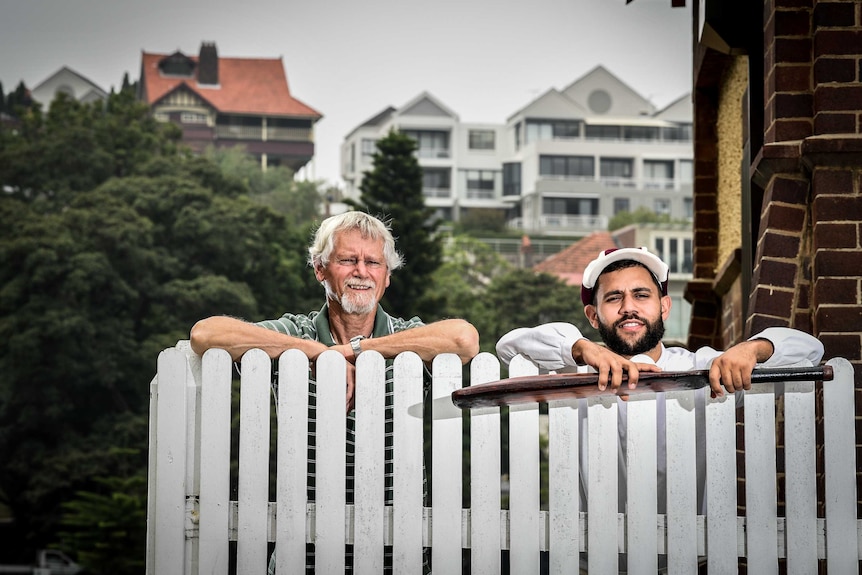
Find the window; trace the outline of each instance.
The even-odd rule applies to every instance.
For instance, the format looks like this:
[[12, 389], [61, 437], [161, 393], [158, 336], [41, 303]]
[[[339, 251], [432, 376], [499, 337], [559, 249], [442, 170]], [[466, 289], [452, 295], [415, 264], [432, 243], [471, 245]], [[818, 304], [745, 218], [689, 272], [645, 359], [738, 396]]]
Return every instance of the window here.
[[402, 133], [416, 140], [418, 148], [417, 153], [420, 158], [450, 158], [449, 143], [449, 132], [443, 131], [403, 130]]
[[586, 125], [586, 139], [617, 140], [621, 139], [621, 127], [612, 125]]
[[644, 186], [649, 189], [673, 189], [674, 185], [674, 162], [671, 160], [644, 160], [643, 170], [644, 172]]
[[614, 216], [622, 212], [630, 212], [630, 198], [614, 198], [613, 203], [613, 210]]
[[598, 198], [543, 198], [543, 215], [598, 215]]
[[679, 165], [679, 179], [681, 183], [691, 183], [693, 180], [693, 162], [690, 160], [680, 160]]
[[692, 140], [692, 124], [682, 124], [672, 127], [664, 127], [661, 131], [662, 139], [666, 141], [681, 141], [683, 142]]
[[470, 130], [469, 133], [468, 140], [469, 149], [486, 150], [495, 150], [495, 132], [492, 130]]
[[643, 126], [623, 126], [623, 139], [629, 141], [650, 141], [659, 139], [659, 127]]
[[685, 218], [689, 220], [693, 220], [693, 198], [689, 197], [683, 199], [683, 214]]
[[662, 198], [658, 198], [654, 200], [654, 213], [662, 215], [670, 215], [671, 211], [671, 200]]
[[466, 177], [467, 197], [473, 199], [477, 198], [492, 199], [495, 186], [496, 172], [485, 170], [466, 170]]
[[503, 163], [503, 196], [517, 196], [521, 194], [521, 163]]
[[425, 168], [423, 171], [423, 195], [430, 197], [449, 197], [451, 185], [451, 171], [448, 169], [441, 169]]
[[629, 158], [601, 158], [600, 163], [600, 174], [602, 178], [632, 178], [632, 170], [633, 160]]
[[363, 138], [361, 141], [361, 151], [362, 159], [366, 161], [371, 159], [376, 152], [377, 148], [376, 140], [368, 138]]
[[568, 178], [586, 177], [590, 178], [594, 178], [594, 158], [587, 156], [556, 156], [542, 155], [540, 158], [540, 167], [539, 171], [541, 176], [552, 176]]
[[692, 245], [692, 238], [672, 237], [655, 237], [653, 241], [654, 248], [654, 252], [668, 265], [670, 273], [692, 273], [693, 268]]
[[545, 140], [578, 138], [580, 135], [579, 122], [570, 120], [527, 120], [526, 127], [526, 143], [528, 144], [536, 141]]
[[182, 112], [181, 115], [180, 122], [186, 124], [207, 124], [207, 117], [205, 114], [188, 112]]

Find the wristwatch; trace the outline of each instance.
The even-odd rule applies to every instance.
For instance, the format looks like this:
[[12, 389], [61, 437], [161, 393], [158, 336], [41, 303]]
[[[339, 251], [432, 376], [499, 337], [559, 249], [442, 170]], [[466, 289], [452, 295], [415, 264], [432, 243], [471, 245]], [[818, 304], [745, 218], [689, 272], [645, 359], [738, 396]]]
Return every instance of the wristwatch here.
[[360, 343], [364, 338], [365, 340], [365, 336], [359, 335], [350, 339], [350, 344], [355, 356], [358, 357], [362, 351]]

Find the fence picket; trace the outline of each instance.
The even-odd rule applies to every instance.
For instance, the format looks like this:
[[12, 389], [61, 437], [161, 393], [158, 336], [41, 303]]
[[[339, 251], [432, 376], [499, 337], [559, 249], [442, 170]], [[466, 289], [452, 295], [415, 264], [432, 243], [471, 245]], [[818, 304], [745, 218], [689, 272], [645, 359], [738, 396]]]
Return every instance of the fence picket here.
[[785, 501], [786, 505], [785, 522], [787, 569], [789, 575], [804, 575], [817, 572], [817, 554], [816, 463], [814, 382], [789, 383], [784, 383], [784, 437]]
[[359, 356], [356, 361], [356, 449], [355, 460], [354, 571], [357, 575], [378, 575], [383, 572], [385, 490], [384, 475], [384, 465], [385, 445], [384, 441], [385, 403], [385, 361], [382, 355], [374, 351]]
[[859, 393], [854, 388], [854, 368], [848, 361], [842, 358], [836, 358], [828, 362], [834, 369], [834, 381], [824, 383], [824, 404], [825, 499], [827, 531], [826, 550], [827, 568], [830, 573], [858, 573], [860, 556], [858, 521], [856, 517], [857, 502], [856, 481], [855, 395]]
[[317, 358], [316, 379], [319, 383], [316, 387], [316, 427], [314, 435], [316, 442], [315, 530], [314, 535], [316, 571], [322, 573], [343, 573], [345, 568], [346, 465], [345, 452], [346, 423], [345, 410], [346, 384], [346, 364], [343, 354], [330, 350], [324, 352]]
[[408, 352], [399, 355], [394, 362], [394, 377], [393, 420], [394, 449], [393, 456], [394, 475], [393, 482], [393, 518], [392, 523], [393, 573], [420, 573], [423, 559], [422, 551], [423, 543], [423, 443], [424, 385], [422, 360], [416, 353]]
[[709, 400], [705, 409], [705, 429], [706, 443], [709, 447], [706, 451], [706, 507], [707, 563], [708, 571], [712, 573], [728, 573], [737, 571], [738, 540], [737, 519], [736, 407], [735, 397], [726, 395]]
[[227, 574], [229, 569], [229, 540], [228, 536], [230, 489], [230, 424], [233, 362], [225, 350], [213, 349], [205, 352], [202, 364], [202, 379], [209, 384], [201, 386], [200, 457], [199, 566], [201, 572], [212, 574]]
[[618, 572], [618, 554], [620, 547], [618, 536], [618, 490], [619, 486], [618, 471], [619, 441], [617, 417], [618, 409], [616, 396], [603, 396], [587, 399], [589, 424], [588, 447], [587, 535], [588, 559], [588, 569], [590, 573], [609, 574]]
[[626, 543], [628, 572], [632, 575], [645, 574], [654, 575], [658, 570], [658, 535], [656, 520], [658, 496], [656, 479], [657, 475], [657, 455], [656, 400], [654, 395], [644, 395], [630, 399], [626, 405], [627, 502], [625, 510], [627, 518], [626, 529]]
[[286, 573], [298, 565], [306, 565], [306, 542], [309, 536], [306, 526], [307, 491], [308, 414], [309, 360], [300, 350], [289, 350], [279, 357], [278, 370], [277, 427], [276, 530], [276, 573]]
[[777, 538], [777, 500], [775, 434], [775, 403], [774, 384], [760, 384], [745, 393], [744, 411], [745, 419], [744, 433], [745, 447], [746, 532], [748, 565], [752, 573], [764, 574], [777, 573], [778, 569]]
[[[471, 410], [470, 421], [470, 540], [471, 573], [475, 575], [488, 575], [500, 573], [501, 559], [501, 464], [500, 409], [496, 407]], [[476, 356], [471, 365], [471, 386], [500, 379], [500, 367], [495, 357], [486, 353]]]
[[268, 561], [267, 548], [267, 536], [270, 423], [270, 402], [271, 360], [262, 350], [250, 350], [243, 356], [241, 365], [240, 414], [238, 496], [237, 568], [240, 573], [265, 572]]
[[[462, 448], [462, 417], [446, 417], [435, 420], [432, 429], [431, 541], [433, 570], [439, 573], [461, 573], [462, 555]], [[432, 365], [432, 412], [436, 412], [441, 402], [448, 402], [451, 406], [451, 393], [461, 387], [462, 366], [457, 356], [450, 354], [436, 356]]]
[[667, 469], [666, 473], [667, 491], [666, 497], [667, 515], [667, 551], [668, 573], [682, 575], [697, 572], [697, 496], [695, 398], [693, 392], [670, 392], [665, 394]]

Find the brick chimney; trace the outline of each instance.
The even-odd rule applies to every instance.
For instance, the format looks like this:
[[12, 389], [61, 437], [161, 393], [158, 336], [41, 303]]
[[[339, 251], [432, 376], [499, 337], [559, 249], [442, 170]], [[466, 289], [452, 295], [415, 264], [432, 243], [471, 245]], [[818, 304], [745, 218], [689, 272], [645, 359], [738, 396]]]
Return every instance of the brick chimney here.
[[198, 64], [198, 83], [204, 85], [219, 85], [218, 57], [215, 43], [204, 42], [201, 45]]

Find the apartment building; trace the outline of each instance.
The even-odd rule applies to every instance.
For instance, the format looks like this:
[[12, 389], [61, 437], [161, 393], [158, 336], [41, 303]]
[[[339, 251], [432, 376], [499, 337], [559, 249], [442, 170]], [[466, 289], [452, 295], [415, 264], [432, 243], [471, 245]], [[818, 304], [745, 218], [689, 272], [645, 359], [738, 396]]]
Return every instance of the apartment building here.
[[314, 157], [314, 124], [323, 117], [319, 112], [295, 98], [290, 92], [282, 58], [219, 58], [215, 43], [202, 43], [198, 56], [189, 56], [179, 51], [169, 54], [143, 52], [138, 97], [149, 105], [156, 120], [174, 122], [182, 128], [184, 142], [199, 154], [208, 146], [225, 147], [241, 146], [260, 161], [262, 167], [282, 165], [298, 171]]
[[342, 143], [342, 171], [347, 197], [358, 197], [363, 171], [370, 169], [376, 141], [393, 128], [414, 136], [418, 145], [417, 156], [425, 175], [423, 189], [429, 205], [436, 208], [441, 219], [457, 221], [470, 209], [485, 208], [504, 210], [509, 226], [532, 235], [583, 235], [606, 228], [611, 216], [643, 207], [679, 220], [692, 218], [692, 105], [688, 94], [660, 110], [600, 65], [562, 90], [550, 89], [498, 124], [473, 124], [461, 122], [457, 114], [427, 92], [420, 95], [400, 108], [389, 107], [352, 131]]

